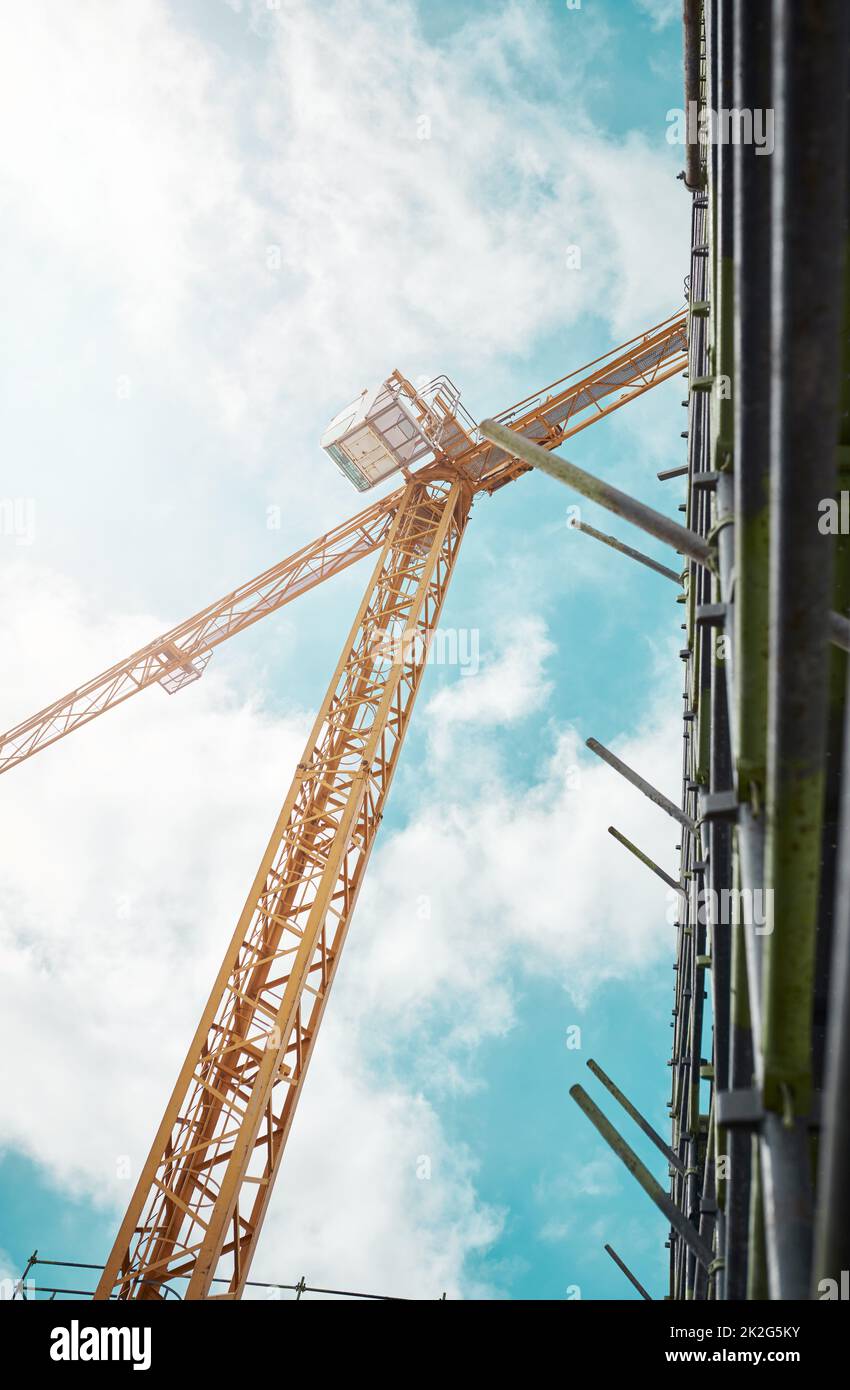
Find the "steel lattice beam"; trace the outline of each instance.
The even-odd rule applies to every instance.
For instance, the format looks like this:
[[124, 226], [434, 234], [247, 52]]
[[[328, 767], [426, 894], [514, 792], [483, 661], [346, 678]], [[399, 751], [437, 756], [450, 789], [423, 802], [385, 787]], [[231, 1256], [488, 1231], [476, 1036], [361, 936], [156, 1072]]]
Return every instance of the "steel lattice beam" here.
[[425, 658], [453, 572], [470, 505], [472, 491], [457, 479], [408, 484], [297, 771], [95, 1296], [151, 1299], [168, 1280], [186, 1279], [188, 1299], [207, 1298], [213, 1278], [227, 1272], [228, 1292], [214, 1297], [238, 1297], [246, 1279], [349, 924], [425, 666]]
[[0, 773], [5, 772], [148, 686], [177, 678], [172, 690], [198, 677], [212, 649], [368, 554], [374, 553], [386, 538], [402, 493], [398, 491], [384, 498], [159, 637], [114, 666], [8, 731], [0, 742]]

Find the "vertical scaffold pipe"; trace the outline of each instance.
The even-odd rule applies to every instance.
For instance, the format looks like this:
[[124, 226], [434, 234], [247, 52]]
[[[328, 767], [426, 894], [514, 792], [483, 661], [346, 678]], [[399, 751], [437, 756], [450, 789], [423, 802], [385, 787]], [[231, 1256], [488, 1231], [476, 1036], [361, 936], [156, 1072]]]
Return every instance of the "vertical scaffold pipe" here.
[[832, 607], [834, 546], [817, 528], [821, 501], [835, 494], [841, 305], [835, 286], [843, 281], [843, 191], [836, 187], [836, 173], [845, 169], [848, 8], [844, 0], [821, 0], [817, 7], [776, 0], [773, 55], [776, 131], [772, 239], [773, 245], [770, 619], [771, 643], [768, 665], [767, 816], [765, 855], [768, 931], [765, 937], [763, 1051], [765, 1116], [761, 1150], [769, 1288], [773, 1299], [807, 1298], [810, 1283], [811, 1227], [808, 1121], [812, 1102], [812, 1012], [820, 872], [828, 686], [828, 615]]

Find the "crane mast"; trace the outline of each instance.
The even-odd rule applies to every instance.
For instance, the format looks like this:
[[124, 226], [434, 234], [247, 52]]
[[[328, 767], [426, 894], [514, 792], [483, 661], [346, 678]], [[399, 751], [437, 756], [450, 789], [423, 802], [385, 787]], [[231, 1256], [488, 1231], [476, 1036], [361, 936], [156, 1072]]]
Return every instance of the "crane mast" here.
[[425, 653], [438, 621], [466, 525], [472, 496], [470, 483], [452, 476], [409, 482], [319, 713], [97, 1290], [96, 1298], [159, 1298], [164, 1282], [186, 1279], [186, 1299], [208, 1298], [213, 1278], [227, 1275], [227, 1291], [214, 1297], [239, 1298], [248, 1273], [349, 924], [423, 674]]

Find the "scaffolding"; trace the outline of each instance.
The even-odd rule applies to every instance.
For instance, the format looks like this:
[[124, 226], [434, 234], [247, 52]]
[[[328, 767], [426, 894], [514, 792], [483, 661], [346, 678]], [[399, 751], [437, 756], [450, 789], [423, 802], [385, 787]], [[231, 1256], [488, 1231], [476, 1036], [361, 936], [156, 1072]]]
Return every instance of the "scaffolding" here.
[[[846, 768], [848, 606], [850, 602], [850, 278], [847, 267], [849, 9], [843, 0], [796, 6], [788, 0], [684, 0], [685, 96], [690, 131], [682, 177], [692, 199], [688, 321], [687, 463], [658, 476], [686, 480], [684, 542], [642, 504], [619, 495], [561, 459], [517, 442], [519, 456], [671, 544], [683, 555], [683, 742], [681, 803], [677, 806], [593, 739], [588, 746], [671, 816], [681, 829], [678, 883], [614, 830], [615, 836], [665, 882], [677, 901], [669, 1147], [593, 1062], [590, 1067], [669, 1160], [669, 1192], [662, 1187], [580, 1085], [572, 1097], [668, 1220], [670, 1300], [812, 1299], [836, 1297], [850, 1263], [850, 770]], [[643, 1297], [647, 1293], [618, 1255], [605, 1248]], [[775, 121], [773, 150], [753, 135]], [[483, 434], [505, 445], [504, 433], [485, 421]]]

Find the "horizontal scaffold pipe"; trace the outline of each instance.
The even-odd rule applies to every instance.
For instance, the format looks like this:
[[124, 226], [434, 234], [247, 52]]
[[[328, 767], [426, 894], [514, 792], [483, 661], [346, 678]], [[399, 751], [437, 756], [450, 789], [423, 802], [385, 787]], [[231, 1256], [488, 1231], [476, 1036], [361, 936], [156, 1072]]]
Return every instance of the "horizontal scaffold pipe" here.
[[556, 454], [552, 453], [492, 420], [481, 421], [480, 430], [482, 436], [514, 456], [557, 479], [590, 500], [620, 516], [673, 547], [682, 554], [711, 569], [716, 550], [695, 532], [683, 526]]
[[640, 1294], [643, 1299], [647, 1301], [653, 1301], [651, 1296], [621, 1258], [607, 1242], [604, 1248], [611, 1258], [617, 1265]]
[[679, 585], [682, 581], [681, 575], [670, 568], [661, 564], [650, 557], [620, 541], [615, 537], [599, 531], [592, 526], [582, 521], [573, 521], [572, 527], [623, 554]]
[[613, 1097], [659, 1150], [673, 1167], [681, 1174], [685, 1174], [685, 1166], [675, 1152], [613, 1081], [593, 1059], [588, 1059], [586, 1065], [601, 1082]]
[[829, 639], [834, 645], [846, 651], [850, 651], [850, 619], [832, 610], [829, 616]]
[[647, 855], [625, 836], [613, 826], [608, 826], [608, 833], [626, 848], [641, 862], [662, 880], [670, 888], [685, 898], [687, 894], [685, 887], [662, 869]]
[[696, 832], [697, 827], [695, 822], [687, 813], [649, 783], [597, 740], [589, 737], [586, 741], [586, 746], [669, 815], [680, 823], [692, 833]]
[[580, 1085], [576, 1084], [570, 1088], [570, 1095], [647, 1194], [690, 1248], [699, 1262], [709, 1271], [714, 1261], [714, 1254], [692, 1223], [677, 1206], [599, 1108]]

